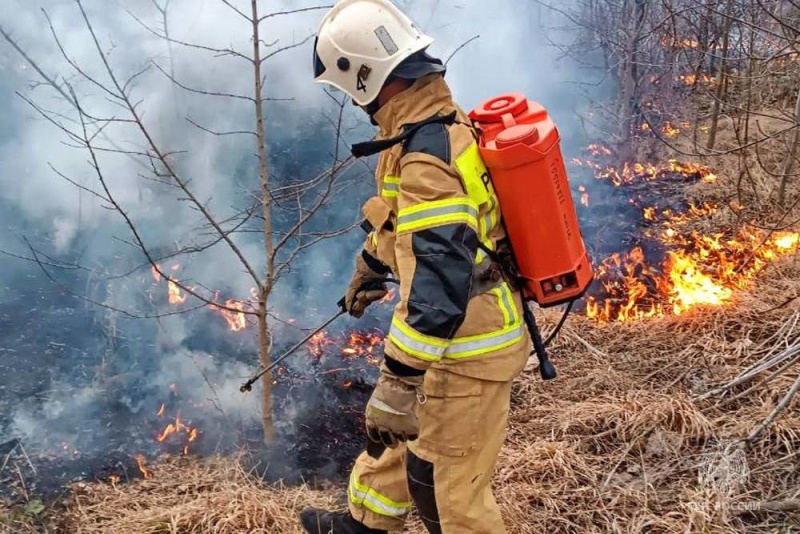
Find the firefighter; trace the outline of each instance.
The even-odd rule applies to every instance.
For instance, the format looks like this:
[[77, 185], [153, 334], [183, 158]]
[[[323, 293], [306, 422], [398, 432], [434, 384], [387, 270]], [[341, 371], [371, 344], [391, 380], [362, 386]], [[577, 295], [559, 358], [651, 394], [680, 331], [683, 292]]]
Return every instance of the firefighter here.
[[356, 268], [342, 303], [350, 314], [359, 318], [368, 306], [386, 295], [385, 277], [390, 273], [399, 279], [399, 301], [394, 308], [378, 380], [365, 411], [368, 439], [388, 446], [377, 459], [362, 451], [352, 468], [347, 492], [348, 510], [337, 512], [311, 508], [301, 511], [300, 520], [306, 532], [344, 534], [377, 533], [401, 530], [413, 503], [430, 534], [505, 533], [501, 514], [489, 485], [506, 432], [512, 381], [525, 366], [532, 345], [522, 317], [522, 298], [492, 259], [505, 238], [498, 202], [476, 144], [477, 134], [465, 112], [455, 103], [445, 79], [445, 65], [426, 51], [432, 40], [389, 0], [341, 0], [323, 17], [314, 46], [314, 79], [343, 91], [367, 113], [380, 132], [373, 141], [353, 147], [358, 156], [380, 153], [376, 171], [377, 193], [362, 206], [368, 236], [355, 259]]

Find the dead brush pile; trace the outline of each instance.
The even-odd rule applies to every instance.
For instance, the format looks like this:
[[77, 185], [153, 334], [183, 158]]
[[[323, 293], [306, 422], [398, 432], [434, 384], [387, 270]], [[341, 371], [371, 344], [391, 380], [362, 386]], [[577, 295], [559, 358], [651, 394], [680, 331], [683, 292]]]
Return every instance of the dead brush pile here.
[[[763, 386], [733, 399], [773, 372], [766, 372], [727, 393], [708, 395], [718, 385], [727, 383], [764, 356], [800, 343], [800, 258], [794, 257], [767, 268], [755, 287], [727, 306], [695, 310], [684, 315], [632, 323], [599, 325], [582, 317], [572, 317], [551, 349], [560, 374], [558, 380], [544, 384], [534, 371], [519, 378], [514, 389], [510, 429], [494, 482], [510, 533], [579, 532], [775, 532], [776, 526], [800, 526], [796, 506], [800, 497], [800, 420], [797, 397], [749, 446], [739, 446], [784, 398], [798, 375], [796, 366]], [[338, 504], [344, 488], [323, 493], [304, 487], [268, 486], [248, 475], [231, 458], [202, 463], [181, 459], [155, 467], [155, 478], [113, 487], [107, 483], [78, 486], [67, 504], [64, 530], [77, 533], [224, 533], [243, 532], [300, 533], [295, 514], [306, 505], [329, 506]], [[545, 330], [558, 319], [559, 310], [544, 310]], [[425, 533], [414, 519], [405, 532]]]

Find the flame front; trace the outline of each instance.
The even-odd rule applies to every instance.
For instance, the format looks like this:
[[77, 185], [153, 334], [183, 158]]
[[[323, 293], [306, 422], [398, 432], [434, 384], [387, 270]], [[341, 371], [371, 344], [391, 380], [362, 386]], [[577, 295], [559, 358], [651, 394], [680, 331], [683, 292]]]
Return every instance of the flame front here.
[[[747, 228], [737, 231], [730, 229], [713, 234], [689, 231], [683, 226], [710, 216], [720, 210], [720, 204], [712, 201], [686, 203], [685, 209], [660, 208], [656, 205], [646, 205], [648, 200], [640, 193], [629, 201], [640, 207], [645, 229], [642, 236], [654, 242], [650, 247], [637, 246], [626, 253], [611, 254], [596, 266], [594, 287], [586, 298], [586, 315], [602, 322], [622, 322], [669, 314], [680, 315], [698, 306], [719, 306], [731, 301], [736, 290], [747, 287], [765, 265], [781, 257], [797, 253], [800, 243], [800, 232], [777, 232], [769, 235], [762, 230]], [[706, 166], [672, 160], [665, 164], [624, 164], [621, 169], [601, 165], [595, 161], [576, 161], [577, 164], [594, 168], [596, 178], [607, 180], [617, 187], [644, 181], [654, 181], [669, 173], [709, 182], [716, 180], [716, 175]], [[611, 153], [590, 146], [590, 154], [607, 157]]]

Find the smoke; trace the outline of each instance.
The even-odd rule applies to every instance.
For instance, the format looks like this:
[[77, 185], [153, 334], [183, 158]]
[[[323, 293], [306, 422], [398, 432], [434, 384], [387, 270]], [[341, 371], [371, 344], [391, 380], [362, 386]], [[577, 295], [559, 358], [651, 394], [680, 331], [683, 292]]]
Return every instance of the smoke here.
[[[168, 15], [171, 44], [150, 32], [164, 33], [162, 18], [151, 2], [83, 0], [95, 34], [120, 84], [139, 72], [129, 90], [155, 144], [170, 154], [176, 170], [218, 220], [227, 220], [252, 205], [259, 178], [252, 135], [217, 135], [207, 132], [241, 132], [255, 129], [252, 101], [188, 92], [179, 85], [211, 93], [252, 95], [253, 73], [247, 61], [223, 50], [252, 53], [252, 34], [247, 21], [218, 0], [171, 0]], [[73, 105], [41, 78], [10, 44], [0, 38], [0, 224], [14, 231], [0, 237], [0, 249], [29, 254], [24, 239], [59, 260], [93, 269], [51, 270], [62, 285], [81, 295], [142, 316], [168, 310], [165, 284], [155, 285], [123, 219], [93, 192], [105, 196], [85, 149], [24, 99], [32, 101], [62, 127], [79, 132], [83, 126]], [[577, 72], [547, 41], [558, 36], [554, 21], [531, 2], [400, 1], [422, 29], [437, 38], [430, 53], [449, 61], [447, 79], [459, 104], [468, 110], [495, 94], [517, 90], [549, 107], [567, 143], [579, 137], [576, 119], [583, 100], [571, 84]], [[117, 332], [125, 339], [113, 371], [139, 377], [121, 388], [114, 400], [135, 414], [154, 410], [144, 392], [167, 391], [171, 384], [212, 402], [212, 408], [247, 422], [258, 418], [257, 395], [244, 397], [237, 388], [255, 366], [255, 329], [229, 333], [221, 316], [207, 309], [160, 319], [157, 329], [149, 320], [128, 320], [125, 314], [112, 315]], [[278, 184], [313, 176], [330, 166], [332, 153], [374, 134], [359, 110], [347, 104], [342, 140], [337, 143], [330, 122], [338, 110], [320, 86], [311, 81], [311, 37], [325, 11], [311, 11], [267, 19], [261, 37], [269, 52], [301, 42], [265, 61], [267, 131], [271, 177]], [[88, 115], [98, 118], [129, 118], [124, 106], [100, 87], [113, 85], [76, 3], [62, 0], [7, 0], [0, 24], [63, 92], [77, 96]], [[112, 194], [156, 256], [215, 239], [201, 214], [173, 186], [155, 180], [149, 162], [141, 153], [151, 149], [136, 125], [124, 122], [108, 124], [96, 138], [100, 168]], [[271, 299], [272, 312], [282, 320], [294, 319], [296, 326], [277, 325], [275, 347], [282, 348], [332, 313], [347, 281], [362, 235], [358, 229], [313, 247], [301, 254]], [[10, 431], [40, 439], [70, 439], [70, 429], [90, 420], [105, 394], [97, 383], [67, 375], [50, 384], [56, 393], [43, 403], [31, 400], [16, 405]], [[224, 243], [200, 252], [164, 262], [181, 264], [172, 274], [189, 285], [220, 291], [223, 298], [246, 299], [255, 283]], [[308, 231], [345, 226], [358, 218], [360, 203], [375, 192], [369, 168], [357, 163], [347, 183]], [[264, 271], [264, 250], [255, 224], [232, 238], [258, 274]], [[94, 330], [76, 330], [75, 336], [95, 337], [96, 347], [103, 347], [111, 319], [108, 309], [86, 306], [95, 316]], [[12, 269], [41, 277], [38, 266], [0, 256], [9, 266], [0, 268], [0, 286], [11, 282]], [[315, 1], [269, 2], [272, 12], [315, 6]], [[235, 1], [240, 10], [249, 11], [249, 2]], [[49, 30], [50, 22], [63, 50], [63, 55]], [[359, 325], [352, 319], [342, 319], [343, 327]], [[197, 42], [204, 50], [182, 45]], [[78, 75], [76, 65], [92, 80]]]
[[[248, 22], [221, 2], [177, 0], [168, 3], [170, 44], [150, 32], [164, 32], [160, 13], [148, 2], [121, 0], [111, 7], [106, 2], [84, 2], [88, 15], [120, 83], [149, 65], [132, 86], [133, 100], [158, 146], [173, 154], [176, 169], [219, 220], [226, 220], [253, 202], [249, 192], [257, 190], [254, 140], [248, 135], [217, 136], [192, 126], [186, 119], [216, 132], [253, 131], [252, 102], [190, 93], [170, 81], [171, 74], [179, 84], [211, 93], [251, 95], [252, 73], [244, 58], [212, 52], [230, 49], [249, 55], [252, 45]], [[460, 104], [467, 109], [500, 92], [521, 91], [549, 107], [568, 139], [578, 94], [563, 90], [573, 72], [546, 41], [550, 22], [535, 5], [503, 0], [491, 4], [454, 2], [400, 2], [423, 29], [437, 38], [430, 51], [443, 59], [450, 57], [448, 79]], [[7, 135], [0, 146], [2, 199], [19, 207], [29, 221], [51, 233], [54, 252], [64, 253], [79, 246], [92, 256], [120, 252], [131, 257], [130, 247], [120, 246], [119, 239], [132, 240], [119, 215], [99, 199], [56, 175], [56, 170], [83, 187], [103, 193], [84, 151], [19, 97], [11, 100], [3, 127]], [[335, 142], [322, 128], [334, 108], [320, 86], [311, 82], [311, 39], [266, 61], [267, 98], [293, 100], [267, 102], [271, 173], [280, 180], [291, 160], [304, 161], [298, 168], [310, 176], [326, 167]], [[45, 9], [67, 57], [100, 84], [112, 85], [77, 6], [71, 2], [14, 0], [0, 24], [64, 91], [74, 91], [92, 117], [127, 116], [121, 106], [91, 82], [80, 78], [58, 50], [41, 9]], [[138, 227], [152, 250], [204, 244], [211, 239], [205, 220], [172, 187], [141, 178], [150, 175], [146, 158], [101, 152], [101, 168], [113, 196]], [[6, 42], [0, 43], [4, 77], [12, 90], [20, 91], [73, 130], [80, 130], [76, 112], [52, 87], [37, 84], [42, 81]], [[224, 244], [194, 255], [180, 273], [213, 289], [223, 288], [244, 299], [253, 283]], [[349, 270], [351, 254], [329, 254], [342, 249], [353, 250], [360, 237], [355, 232], [308, 253], [308, 269], [296, 276], [292, 287], [305, 287], [304, 298], [316, 300], [330, 277], [340, 277]], [[268, 18], [261, 39], [274, 44], [268, 51], [301, 42], [313, 35], [324, 10]], [[120, 123], [107, 126], [98, 142], [106, 148], [142, 151], [149, 148], [136, 125]], [[362, 179], [357, 193], [339, 197], [328, 209], [327, 217], [340, 224], [357, 219], [359, 203], [371, 193], [368, 179]], [[263, 246], [247, 233], [233, 237], [258, 272], [263, 268]], [[342, 146], [371, 135], [369, 128], [355, 126], [362, 118], [348, 105], [346, 124], [351, 129]], [[314, 6], [314, 2], [281, 2], [271, 8], [276, 11]], [[207, 49], [196, 49], [179, 43], [198, 43]], [[246, 2], [240, 2], [243, 12], [250, 8]], [[311, 149], [315, 159], [302, 156]], [[298, 302], [295, 292], [287, 300]]]

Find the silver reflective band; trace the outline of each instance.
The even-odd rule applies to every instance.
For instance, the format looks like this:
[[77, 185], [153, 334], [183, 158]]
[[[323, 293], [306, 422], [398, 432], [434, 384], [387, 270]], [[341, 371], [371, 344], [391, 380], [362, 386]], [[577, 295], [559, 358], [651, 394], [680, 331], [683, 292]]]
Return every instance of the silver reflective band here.
[[395, 183], [385, 182], [383, 185], [383, 190], [386, 191], [399, 191], [399, 184]]
[[367, 492], [363, 492], [353, 487], [350, 487], [351, 499], [357, 502], [360, 501], [365, 501], [369, 504], [369, 508], [383, 515], [392, 516], [403, 516], [410, 510], [407, 508], [399, 508], [390, 506], [380, 501], [368, 493]]
[[460, 354], [475, 353], [485, 353], [492, 349], [501, 345], [513, 342], [523, 334], [523, 326], [520, 324], [510, 330], [487, 338], [470, 341], [460, 341], [456, 337], [447, 350], [445, 356], [458, 358]]
[[350, 476], [350, 483], [348, 487], [348, 493], [351, 501], [356, 504], [362, 504], [367, 508], [376, 513], [387, 516], [399, 517], [403, 516], [409, 512], [411, 506], [402, 506], [398, 503], [390, 504], [390, 499], [381, 495], [376, 491], [368, 486], [360, 484], [355, 477], [355, 471]]
[[389, 336], [395, 340], [406, 349], [408, 349], [413, 354], [418, 356], [425, 355], [432, 360], [437, 360], [442, 358], [446, 349], [445, 347], [425, 343], [412, 338], [403, 332], [393, 323], [390, 328]]
[[503, 305], [507, 312], [509, 316], [509, 320], [513, 322], [517, 319], [516, 314], [516, 310], [512, 305], [510, 301], [510, 292], [507, 284], [503, 283], [500, 287], [500, 291]]
[[446, 215], [465, 213], [470, 214], [473, 218], [477, 218], [477, 212], [472, 206], [465, 204], [457, 204], [455, 205], [445, 206], [426, 209], [421, 210], [417, 212], [409, 214], [401, 214], [398, 219], [398, 225], [411, 223], [430, 218]]

